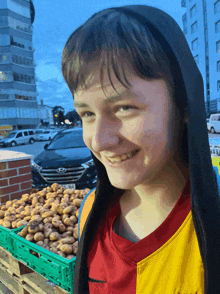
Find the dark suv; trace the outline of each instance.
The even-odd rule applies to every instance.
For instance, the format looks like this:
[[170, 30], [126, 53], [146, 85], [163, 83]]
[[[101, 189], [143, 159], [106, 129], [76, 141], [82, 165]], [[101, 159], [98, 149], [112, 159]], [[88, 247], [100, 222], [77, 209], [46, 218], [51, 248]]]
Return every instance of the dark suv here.
[[79, 189], [83, 189], [87, 188], [91, 189], [96, 186], [97, 176], [97, 171], [93, 161], [90, 149], [84, 144], [83, 137], [82, 128], [73, 128], [71, 129], [67, 129], [60, 132], [54, 137], [50, 143], [44, 146], [45, 150], [34, 158], [31, 162], [32, 177], [33, 183], [32, 187], [40, 189], [55, 183], [72, 188]]

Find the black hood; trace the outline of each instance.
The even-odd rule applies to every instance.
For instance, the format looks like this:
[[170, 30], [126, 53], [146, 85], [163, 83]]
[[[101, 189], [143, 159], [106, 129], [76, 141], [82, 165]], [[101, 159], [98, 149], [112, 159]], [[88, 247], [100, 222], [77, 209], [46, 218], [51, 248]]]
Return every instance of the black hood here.
[[[219, 277], [220, 271], [220, 203], [216, 176], [213, 169], [209, 145], [205, 108], [204, 89], [202, 76], [198, 68], [182, 30], [173, 18], [164, 12], [156, 8], [142, 5], [130, 5], [132, 6], [114, 7], [113, 9], [120, 11], [138, 19], [142, 24], [146, 24], [155, 32], [157, 37], [162, 43], [165, 49], [176, 62], [175, 68], [179, 81], [176, 90], [185, 88], [186, 94], [181, 96], [183, 104], [188, 103], [188, 141], [189, 163], [191, 194], [191, 207], [194, 224], [198, 240], [201, 255], [204, 267], [205, 293], [208, 294], [220, 293], [220, 281]], [[95, 195], [95, 201], [86, 221], [80, 241], [75, 267], [74, 290], [74, 294], [82, 294], [89, 293], [88, 283], [84, 283], [88, 276], [87, 263], [87, 258], [89, 245], [98, 228], [99, 224], [104, 220], [103, 216], [112, 200], [112, 196], [116, 192], [116, 188], [112, 186], [108, 178], [106, 170], [103, 164], [92, 154], [98, 173], [96, 190]]]

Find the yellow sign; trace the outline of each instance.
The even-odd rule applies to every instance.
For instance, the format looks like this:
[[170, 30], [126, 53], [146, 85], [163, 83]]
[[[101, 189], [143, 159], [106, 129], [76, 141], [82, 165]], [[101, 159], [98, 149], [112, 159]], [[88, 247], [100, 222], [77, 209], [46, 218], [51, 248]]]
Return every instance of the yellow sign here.
[[13, 129], [12, 125], [1, 126], [0, 124], [0, 130], [12, 130]]
[[211, 156], [212, 161], [212, 165], [218, 167], [219, 175], [220, 173], [220, 157], [216, 156]]

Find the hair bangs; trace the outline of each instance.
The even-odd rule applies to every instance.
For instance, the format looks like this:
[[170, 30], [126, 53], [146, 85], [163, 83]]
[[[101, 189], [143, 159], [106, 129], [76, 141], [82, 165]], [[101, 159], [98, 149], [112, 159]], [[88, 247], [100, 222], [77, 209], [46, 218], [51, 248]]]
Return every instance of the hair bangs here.
[[100, 68], [100, 83], [104, 92], [103, 81], [105, 69], [108, 74], [109, 79], [114, 90], [116, 90], [111, 78], [112, 71], [116, 77], [123, 86], [127, 88], [130, 84], [126, 76], [125, 64], [130, 64], [130, 70], [139, 77], [144, 78], [155, 79], [164, 78], [171, 84], [172, 75], [169, 71], [169, 66], [167, 66], [167, 59], [159, 43], [154, 40], [149, 30], [142, 25], [137, 20], [115, 11], [111, 9], [106, 10], [94, 15], [83, 25], [76, 30], [69, 38], [64, 48], [62, 56], [62, 71], [65, 79], [72, 94], [80, 89], [87, 90], [92, 73], [94, 73], [94, 68]]

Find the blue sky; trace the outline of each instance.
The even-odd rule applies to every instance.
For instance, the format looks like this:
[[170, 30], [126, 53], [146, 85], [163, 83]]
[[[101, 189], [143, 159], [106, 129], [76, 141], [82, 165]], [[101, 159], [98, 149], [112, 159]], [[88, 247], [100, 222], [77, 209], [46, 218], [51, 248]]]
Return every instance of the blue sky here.
[[94, 1], [88, 0], [78, 1], [66, 0], [62, 1], [58, 0], [33, 0], [35, 11], [35, 20], [33, 24], [33, 46], [35, 49], [34, 58], [36, 64], [37, 92], [39, 93], [38, 100], [39, 105], [42, 98], [45, 105], [51, 106], [60, 105], [65, 109], [65, 113], [74, 109], [72, 96], [66, 84], [61, 71], [61, 57], [63, 48], [67, 40], [73, 31], [76, 29], [95, 13], [106, 8], [129, 5], [139, 4], [153, 6], [158, 8], [170, 14], [177, 22], [182, 30], [182, 15], [185, 13], [186, 9], [181, 7], [181, 0], [171, 0], [167, 1], [161, 0], [141, 0], [137, 1], [131, 0], [106, 0]]

